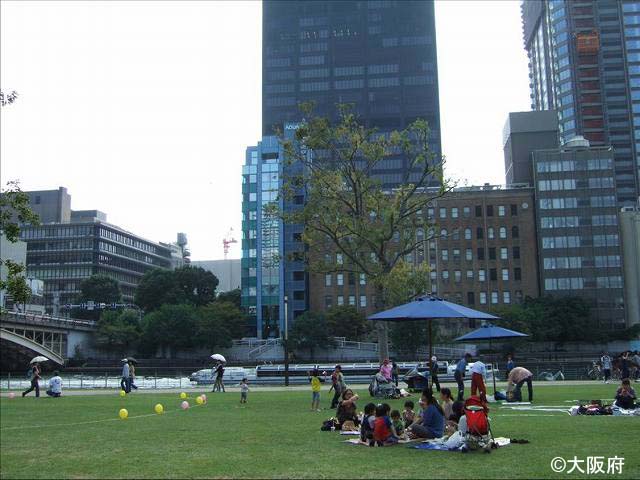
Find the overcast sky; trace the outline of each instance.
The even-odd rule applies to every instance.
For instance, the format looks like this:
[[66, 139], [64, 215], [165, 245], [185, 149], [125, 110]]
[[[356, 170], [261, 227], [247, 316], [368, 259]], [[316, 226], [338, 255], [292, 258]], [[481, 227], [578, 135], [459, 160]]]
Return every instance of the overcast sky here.
[[[232, 226], [240, 240], [241, 170], [246, 146], [257, 143], [261, 130], [261, 3], [257, 1], [161, 2], [1, 1], [1, 50], [0, 81], [3, 91], [18, 90], [19, 101], [1, 111], [1, 181], [19, 179], [24, 190], [67, 188], [72, 197], [72, 209], [98, 209], [107, 213], [110, 222], [154, 241], [173, 241], [178, 230], [187, 233], [194, 260], [223, 258], [222, 239]], [[447, 158], [447, 173], [465, 184], [504, 183], [501, 131], [508, 111], [529, 110], [527, 61], [522, 42], [519, 1], [444, 1], [436, 3], [436, 14], [443, 151]], [[233, 246], [230, 257], [241, 257], [240, 246]]]

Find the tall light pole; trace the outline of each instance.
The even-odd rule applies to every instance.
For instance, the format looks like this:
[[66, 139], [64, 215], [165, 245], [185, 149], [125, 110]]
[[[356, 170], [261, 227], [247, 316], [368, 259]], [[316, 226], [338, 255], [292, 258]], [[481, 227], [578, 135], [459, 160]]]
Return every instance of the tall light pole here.
[[289, 362], [288, 339], [288, 296], [284, 294], [284, 336], [283, 334], [284, 342], [284, 363], [285, 371], [284, 369], [285, 377], [285, 386], [289, 386]]

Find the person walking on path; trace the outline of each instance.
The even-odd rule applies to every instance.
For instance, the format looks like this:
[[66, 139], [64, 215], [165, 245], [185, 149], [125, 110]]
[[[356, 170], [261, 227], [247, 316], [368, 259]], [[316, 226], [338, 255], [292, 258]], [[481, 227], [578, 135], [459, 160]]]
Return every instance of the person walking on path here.
[[120, 384], [123, 391], [128, 394], [131, 390], [130, 385], [130, 371], [129, 364], [127, 359], [123, 359], [123, 363], [121, 383]]
[[529, 403], [533, 401], [533, 393], [532, 382], [533, 374], [525, 368], [521, 367], [516, 367], [510, 371], [507, 387], [507, 392], [511, 392], [514, 388], [515, 384], [515, 390], [514, 394], [516, 401], [521, 401], [521, 389], [524, 383], [527, 383]]
[[130, 391], [132, 388], [136, 390], [139, 388], [134, 384], [135, 378], [135, 367], [134, 362], [130, 360], [128, 363], [129, 363], [129, 385]]
[[334, 371], [331, 376], [332, 386], [330, 390], [333, 389], [334, 391], [334, 395], [331, 404], [330, 409], [335, 409], [340, 401], [340, 397], [344, 389], [344, 381], [343, 376], [340, 365], [336, 365]]
[[601, 356], [600, 361], [602, 366], [604, 378], [603, 383], [609, 383], [609, 379], [611, 378], [612, 360], [607, 351]]
[[36, 362], [30, 368], [30, 388], [21, 393], [23, 398], [29, 393], [35, 389], [35, 394], [36, 398], [40, 397], [40, 393], [39, 380], [41, 378], [40, 373], [41, 373], [40, 364]]
[[457, 400], [461, 402], [464, 398], [464, 380], [466, 368], [467, 364], [471, 361], [472, 357], [470, 353], [465, 353], [464, 357], [459, 360], [454, 373], [454, 377], [457, 383], [458, 387], [458, 393]]
[[512, 356], [510, 353], [508, 356], [507, 354], [506, 371], [506, 378], [508, 378], [510, 371], [516, 366]]
[[215, 370], [216, 377], [214, 386], [212, 392], [225, 392], [225, 389], [223, 381], [224, 370], [224, 364], [220, 362]]

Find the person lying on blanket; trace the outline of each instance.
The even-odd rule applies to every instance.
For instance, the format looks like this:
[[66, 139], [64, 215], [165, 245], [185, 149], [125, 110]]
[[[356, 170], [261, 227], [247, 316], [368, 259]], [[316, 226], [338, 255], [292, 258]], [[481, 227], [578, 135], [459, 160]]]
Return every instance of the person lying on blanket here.
[[422, 393], [420, 404], [423, 409], [420, 415], [421, 422], [413, 424], [410, 428], [410, 433], [413, 438], [424, 438], [429, 439], [443, 437], [445, 420], [442, 408], [434, 397], [431, 389], [425, 389]]

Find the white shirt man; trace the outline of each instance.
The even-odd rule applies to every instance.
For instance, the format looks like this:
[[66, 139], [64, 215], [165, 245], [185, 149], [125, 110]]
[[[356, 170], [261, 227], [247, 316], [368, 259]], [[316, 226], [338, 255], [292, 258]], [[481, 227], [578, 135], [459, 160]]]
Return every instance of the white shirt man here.
[[470, 371], [472, 374], [475, 373], [482, 375], [484, 377], [486, 377], [486, 366], [482, 361], [477, 361], [473, 363], [474, 364], [470, 367]]
[[60, 397], [62, 393], [62, 380], [57, 371], [55, 371], [53, 377], [49, 381], [49, 388], [46, 392], [47, 395], [54, 397]]

